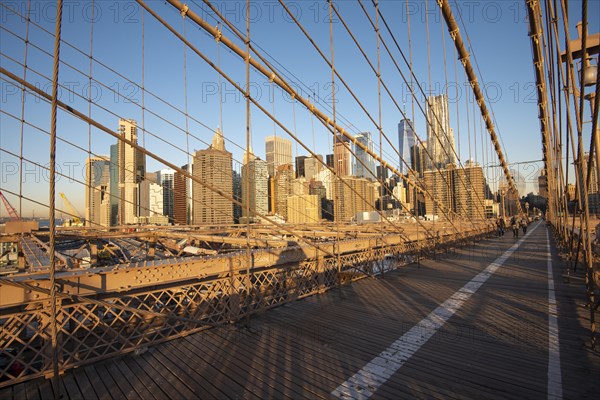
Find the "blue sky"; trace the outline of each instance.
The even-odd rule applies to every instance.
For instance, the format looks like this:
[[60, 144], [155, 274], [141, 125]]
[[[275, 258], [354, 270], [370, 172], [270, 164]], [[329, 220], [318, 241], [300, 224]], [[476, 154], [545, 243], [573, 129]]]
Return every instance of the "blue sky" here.
[[[115, 130], [118, 116], [135, 119], [147, 131], [139, 139], [144, 146], [177, 165], [187, 164], [187, 152], [205, 148], [217, 126], [221, 126], [235, 160], [241, 161], [245, 143], [245, 99], [207, 64], [134, 2], [67, 2], [64, 15], [62, 57], [59, 82], [76, 93], [61, 90], [61, 100]], [[525, 1], [452, 2], [464, 40], [468, 40], [480, 83], [488, 89], [488, 99], [510, 163], [541, 159], [541, 146]], [[410, 24], [414, 72], [427, 94], [449, 93], [450, 113], [461, 159], [473, 158], [484, 165], [497, 163], [477, 110], [473, 110], [472, 97], [436, 2], [413, 1], [405, 2], [385, 0], [379, 4], [404, 54], [409, 57], [408, 20]], [[278, 2], [252, 2], [251, 38], [304, 96], [318, 97], [317, 106], [331, 115], [331, 70]], [[19, 199], [5, 192], [19, 192], [21, 133], [23, 129], [23, 157], [45, 166], [48, 161], [48, 136], [40, 130], [49, 130], [50, 105], [28, 94], [25, 99], [24, 116], [32, 126], [20, 124], [22, 98], [19, 90], [2, 77], [0, 157], [2, 166], [1, 188], [16, 207]], [[29, 46], [25, 46], [26, 23], [11, 10], [27, 13], [26, 1], [2, 1], [0, 38], [2, 66], [22, 77], [24, 55], [27, 47], [27, 80], [49, 92], [52, 60], [53, 37], [40, 28], [54, 32], [54, 3], [32, 1], [31, 19], [40, 27], [29, 24]], [[88, 152], [107, 155], [115, 139], [60, 111], [58, 118], [58, 136], [76, 146], [58, 141], [58, 164], [66, 176], [59, 179], [57, 191], [64, 191], [80, 211], [84, 210], [83, 170]], [[317, 154], [331, 153], [332, 135], [305, 109], [256, 72], [251, 71], [252, 95]], [[337, 17], [333, 25], [335, 67], [376, 121], [379, 115], [376, 77]], [[236, 81], [245, 84], [244, 62], [161, 0], [147, 3]], [[330, 57], [327, 2], [297, 1], [286, 4], [325, 54]], [[379, 135], [376, 128], [336, 77], [335, 91], [337, 120], [351, 132], [372, 131], [378, 153]], [[374, 66], [377, 62], [376, 35], [358, 2], [338, 1], [338, 10]], [[382, 46], [381, 55], [382, 77], [398, 104], [412, 118], [412, 98], [396, 67]], [[47, 204], [47, 174], [26, 161], [23, 167], [23, 194]], [[264, 137], [274, 134], [288, 136], [254, 106], [252, 110], [252, 146], [258, 157], [264, 157]], [[402, 116], [396, 105], [382, 89], [382, 124], [384, 133], [397, 145], [397, 125]], [[226, 1], [214, 3], [238, 29], [245, 30], [245, 2]], [[382, 28], [383, 38], [406, 77], [409, 71], [388, 33]], [[216, 20], [200, 1], [191, 1], [188, 6], [215, 27]], [[529, 181], [535, 180], [541, 162], [514, 167]], [[426, 140], [425, 120], [415, 104], [415, 124], [418, 135]], [[46, 212], [43, 208], [25, 200], [21, 206], [26, 217], [34, 208], [38, 216]], [[384, 144], [383, 157], [397, 165], [395, 150]], [[581, 2], [570, 1], [571, 16], [580, 14]], [[600, 15], [599, 2], [590, 1], [589, 15]], [[164, 167], [148, 158], [148, 171], [155, 171]], [[598, 32], [598, 18], [591, 18], [589, 31]], [[371, 18], [376, 18], [372, 4], [365, 1], [364, 5]], [[293, 144], [296, 155], [307, 154], [300, 144]], [[225, 28], [222, 33], [234, 40], [234, 35]], [[94, 57], [90, 82], [90, 51]], [[429, 28], [429, 47], [426, 29], [426, 16]], [[424, 105], [421, 94], [414, 100]], [[92, 97], [94, 105], [87, 103], [88, 94]], [[571, 35], [576, 33], [573, 19]]]

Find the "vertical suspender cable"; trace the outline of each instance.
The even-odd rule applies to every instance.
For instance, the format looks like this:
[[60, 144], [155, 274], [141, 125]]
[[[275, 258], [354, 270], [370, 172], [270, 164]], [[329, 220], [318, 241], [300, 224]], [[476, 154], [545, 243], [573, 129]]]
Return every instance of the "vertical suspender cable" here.
[[[377, 85], [378, 107], [378, 120], [379, 146], [380, 158], [383, 159], [383, 142], [382, 119], [381, 85], [381, 60], [379, 26], [379, 1], [375, 0], [375, 8], [376, 12], [375, 25], [376, 32], [377, 64]], [[382, 240], [383, 242], [385, 213], [384, 204], [384, 193], [385, 184], [382, 164], [380, 163], [380, 207], [381, 211], [380, 224]], [[382, 259], [381, 264], [381, 275], [383, 276], [385, 266]]]
[[[335, 177], [333, 181], [334, 203], [334, 220], [336, 223], [336, 229], [337, 231], [335, 249], [337, 269], [338, 273], [338, 283], [341, 288], [341, 261], [339, 248], [340, 238], [340, 219], [339, 212], [337, 216], [336, 215], [335, 209], [341, 210], [340, 203], [340, 194], [338, 186], [339, 175], [343, 168], [340, 166], [336, 156], [336, 144], [341, 143], [337, 132], [335, 86], [335, 59], [334, 50], [333, 27], [333, 7], [332, 0], [328, 0], [329, 16], [329, 36], [331, 60], [331, 76], [332, 106], [333, 128], [333, 145], [334, 165]], [[339, 151], [338, 152], [338, 156], [340, 156]]]
[[[187, 47], [184, 43], [183, 50], [183, 81], [185, 124], [186, 146], [187, 171], [193, 174], [192, 159], [190, 151], [189, 117], [188, 104], [187, 72]], [[191, 192], [187, 193], [189, 179], [183, 177], [184, 181], [185, 203], [186, 201], [185, 208], [186, 224], [192, 224], [193, 209], [193, 197]], [[185, 38], [188, 31], [186, 29], [185, 14], [182, 15], [183, 23], [183, 34]], [[188, 198], [190, 199], [190, 203], [192, 206], [188, 210]], [[142, 8], [142, 16], [146, 10]]]
[[50, 270], [50, 311], [52, 358], [52, 366], [53, 370], [52, 381], [52, 385], [55, 399], [60, 399], [59, 372], [59, 358], [57, 317], [56, 272], [55, 235], [56, 231], [55, 210], [56, 144], [57, 118], [58, 96], [58, 83], [60, 52], [62, 13], [63, 4], [62, 0], [57, 0], [57, 9], [55, 31], [53, 69], [51, 105], [50, 138], [49, 187], [49, 248]]
[[[25, 100], [26, 93], [24, 85], [21, 92], [21, 113], [20, 136], [20, 147], [19, 160], [20, 164], [19, 173], [19, 216], [23, 216], [22, 200], [23, 198], [23, 161], [24, 139], [25, 111]], [[27, 7], [27, 16], [25, 30], [26, 28], [25, 37], [24, 55], [23, 70], [23, 79], [27, 80], [27, 65], [29, 45], [30, 12], [31, 8], [31, 0], [28, 0]]]
[[[251, 120], [250, 85], [250, 28], [250, 0], [246, 0], [246, 35], [245, 42], [247, 55], [245, 61], [246, 86], [245, 90], [246, 104], [246, 153], [248, 156], [248, 162], [250, 158], [251, 132], [250, 128]], [[251, 291], [252, 290], [251, 285], [250, 272], [252, 260], [250, 242], [250, 223], [249, 200], [249, 193], [247, 193], [243, 201], [246, 217], [246, 252], [247, 256], [246, 265], [246, 280], [245, 284], [247, 295], [247, 301], [250, 301]], [[249, 165], [245, 171], [250, 172]], [[245, 186], [247, 190], [250, 186], [246, 184]], [[246, 179], [249, 179], [247, 172], [246, 175]], [[246, 313], [249, 319], [250, 313]], [[219, 81], [221, 78], [220, 73], [219, 75]]]

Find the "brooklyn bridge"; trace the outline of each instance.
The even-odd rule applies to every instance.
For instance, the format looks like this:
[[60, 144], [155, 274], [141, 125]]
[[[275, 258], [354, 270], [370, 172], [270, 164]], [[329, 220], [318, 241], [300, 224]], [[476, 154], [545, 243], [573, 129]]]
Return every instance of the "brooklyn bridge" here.
[[527, 0], [511, 2], [406, 1], [229, 1], [99, 2], [101, 1], [0, 1], [1, 168], [0, 181], [0, 399], [335, 398], [343, 399], [596, 398], [600, 392], [600, 360], [596, 319], [600, 302], [600, 249], [595, 230], [600, 212], [599, 102], [600, 4], [583, 0]]

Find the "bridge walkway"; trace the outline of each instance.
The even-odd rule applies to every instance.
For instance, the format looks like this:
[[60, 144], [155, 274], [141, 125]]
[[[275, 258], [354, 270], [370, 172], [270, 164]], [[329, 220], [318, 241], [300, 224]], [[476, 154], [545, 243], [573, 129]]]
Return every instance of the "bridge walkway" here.
[[[61, 377], [61, 390], [68, 399], [192, 399], [229, 398], [250, 399], [319, 398], [392, 399], [452, 399], [597, 398], [600, 392], [600, 353], [589, 349], [589, 311], [585, 307], [584, 291], [580, 282], [566, 282], [562, 276], [563, 269], [543, 222], [531, 225], [527, 237], [512, 238], [512, 233], [411, 265], [377, 278], [368, 278], [329, 292], [283, 306], [239, 323], [195, 334], [154, 347], [141, 354], [134, 354], [72, 370]], [[29, 399], [48, 398], [52, 395], [49, 380], [38, 379], [1, 390], [0, 399]], [[550, 276], [553, 281], [557, 312], [554, 313], [549, 286]], [[550, 260], [553, 274], [548, 274]]]

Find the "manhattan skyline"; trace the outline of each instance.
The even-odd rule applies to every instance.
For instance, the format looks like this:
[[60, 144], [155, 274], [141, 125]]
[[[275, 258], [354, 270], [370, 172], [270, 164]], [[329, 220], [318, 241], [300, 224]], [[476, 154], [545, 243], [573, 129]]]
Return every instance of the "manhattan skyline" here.
[[[93, 36], [81, 8], [73, 8], [64, 27], [64, 39], [84, 49], [79, 54], [65, 45], [63, 51], [73, 53], [69, 65], [63, 65], [60, 72], [61, 98], [81, 110], [87, 110], [87, 96], [93, 96], [97, 103], [90, 112], [106, 126], [111, 127], [116, 116], [138, 120], [140, 143], [150, 150], [159, 149], [177, 165], [187, 165], [195, 152], [209, 144], [217, 128], [221, 129], [232, 155], [234, 169], [240, 173], [245, 146], [244, 96], [187, 50], [187, 75], [182, 60], [184, 47], [134, 3], [128, 15], [123, 6], [116, 11], [98, 3], [100, 18], [95, 22]], [[540, 166], [541, 153], [529, 56], [530, 50], [526, 41], [515, 39], [527, 36], [524, 4], [517, 2], [459, 6], [477, 65], [483, 73], [480, 83], [489, 90], [488, 101], [493, 110], [509, 162], [534, 162], [514, 165], [526, 179], [530, 192]], [[454, 59], [448, 35], [443, 36], [443, 21], [432, 13], [426, 22], [424, 3], [410, 3], [410, 8], [383, 2], [381, 6], [386, 14], [394, 14], [400, 23], [394, 32], [406, 49], [406, 24], [409, 18], [412, 24], [413, 63], [416, 79], [427, 95], [439, 95], [448, 92], [449, 110], [456, 139], [456, 149], [463, 161], [469, 158], [469, 132], [472, 141], [471, 157], [484, 165], [488, 174], [497, 170], [494, 155], [480, 149], [487, 135], [473, 115], [470, 89], [458, 69], [458, 81], [454, 82]], [[265, 4], [257, 3], [262, 12], [251, 29], [252, 42], [268, 50], [269, 56], [279, 58], [302, 93], [331, 116], [332, 93], [326, 65], [280, 7], [275, 7], [270, 15]], [[59, 139], [60, 156], [57, 162], [65, 176], [60, 177], [57, 190], [67, 193], [80, 210], [84, 208], [84, 192], [75, 188], [85, 180], [85, 161], [89, 155], [104, 156], [113, 140], [82, 123], [58, 114], [63, 126], [58, 136], [74, 143], [78, 149]], [[13, 193], [19, 193], [19, 179], [23, 177], [26, 195], [34, 200], [43, 200], [35, 186], [46, 182], [43, 151], [48, 145], [45, 134], [28, 125], [23, 128], [24, 142], [37, 144], [23, 150], [26, 160], [42, 160], [41, 166], [19, 161], [19, 135], [3, 136], [3, 147], [11, 153], [3, 153], [3, 187], [8, 197], [16, 203]], [[318, 154], [327, 155], [333, 144], [333, 136], [301, 108], [268, 81], [251, 73], [251, 88], [255, 97], [278, 116], [289, 129]], [[339, 72], [344, 78], [358, 82], [356, 89], [372, 114], [376, 113], [376, 79], [366, 78], [369, 68], [364, 62], [349, 58], [356, 50], [340, 22], [333, 25]], [[334, 84], [338, 120], [354, 134], [370, 131], [378, 144], [378, 131], [351, 98], [337, 78]], [[292, 141], [292, 157], [309, 154], [287, 134], [253, 107], [251, 122], [251, 143], [258, 157], [266, 159], [261, 147], [266, 136], [275, 135]], [[317, 44], [324, 49], [329, 45], [329, 27], [326, 6], [301, 5], [301, 21], [311, 28]], [[398, 98], [400, 108], [413, 121], [416, 133], [424, 137], [427, 127], [417, 105], [413, 104], [409, 86], [399, 78], [388, 78], [388, 84]], [[217, 46], [212, 39], [188, 30], [188, 37], [216, 60], [219, 51], [221, 65], [236, 81], [244, 82], [243, 74], [235, 57]], [[4, 94], [2, 132], [21, 132], [20, 123], [11, 117], [20, 115], [19, 88], [3, 80]], [[339, 7], [340, 14], [350, 21], [366, 21], [363, 25], [352, 22], [352, 28], [363, 34], [361, 43], [371, 51], [375, 50], [375, 38], [359, 5], [343, 2]], [[383, 131], [395, 143], [398, 122], [405, 116], [383, 95], [382, 113]], [[50, 37], [39, 28], [32, 28], [28, 64], [32, 70], [39, 70], [48, 57], [32, 47], [48, 44]], [[7, 34], [1, 37], [6, 66], [18, 68], [27, 46]], [[25, 103], [25, 113], [34, 125], [45, 126], [41, 121], [50, 113], [47, 105], [28, 94]], [[2, 14], [5, 30], [21, 32], [21, 5], [15, 13], [3, 7]], [[36, 2], [32, 21], [51, 32], [54, 22]], [[233, 25], [242, 29], [241, 3], [231, 3], [230, 14]], [[168, 57], [177, 61], [166, 85], [161, 61]], [[35, 210], [38, 216], [44, 214], [44, 208], [25, 200], [22, 211], [26, 217]], [[114, 54], [128, 54], [113, 72], [104, 67]], [[487, 46], [496, 28], [509, 36], [492, 48]], [[130, 43], [108, 42], [109, 32], [131, 38]], [[89, 68], [89, 52], [94, 53], [94, 79], [90, 81], [84, 74]], [[396, 166], [398, 157], [390, 148], [383, 148], [384, 158]], [[48, 88], [48, 80], [31, 72], [30, 76], [40, 87]], [[383, 57], [382, 66], [390, 77], [394, 67], [389, 57]], [[166, 167], [149, 158], [147, 170], [156, 171]], [[426, 40], [427, 25], [432, 37], [429, 49], [414, 43]], [[146, 43], [160, 43], [161, 52], [147, 44], [142, 55], [142, 33]], [[300, 50], [290, 54], [286, 42], [295, 42]], [[590, 15], [597, 15], [598, 2], [590, 2]], [[598, 31], [598, 20], [590, 20], [590, 32]], [[285, 37], [273, 38], [273, 30], [285, 31]], [[415, 85], [418, 102], [425, 102], [420, 89]], [[188, 116], [172, 111], [172, 106], [181, 110], [189, 109]], [[160, 109], [169, 122], [155, 114]], [[209, 11], [203, 11], [209, 20], [213, 17]], [[429, 2], [430, 12], [435, 9], [434, 2]], [[432, 68], [426, 65], [429, 52]], [[500, 67], [510, 61], [511, 69]], [[114, 110], [114, 115], [98, 106]], [[570, 6], [577, 10], [579, 1]], [[467, 117], [466, 104], [472, 114]], [[444, 57], [448, 62], [444, 72]]]

